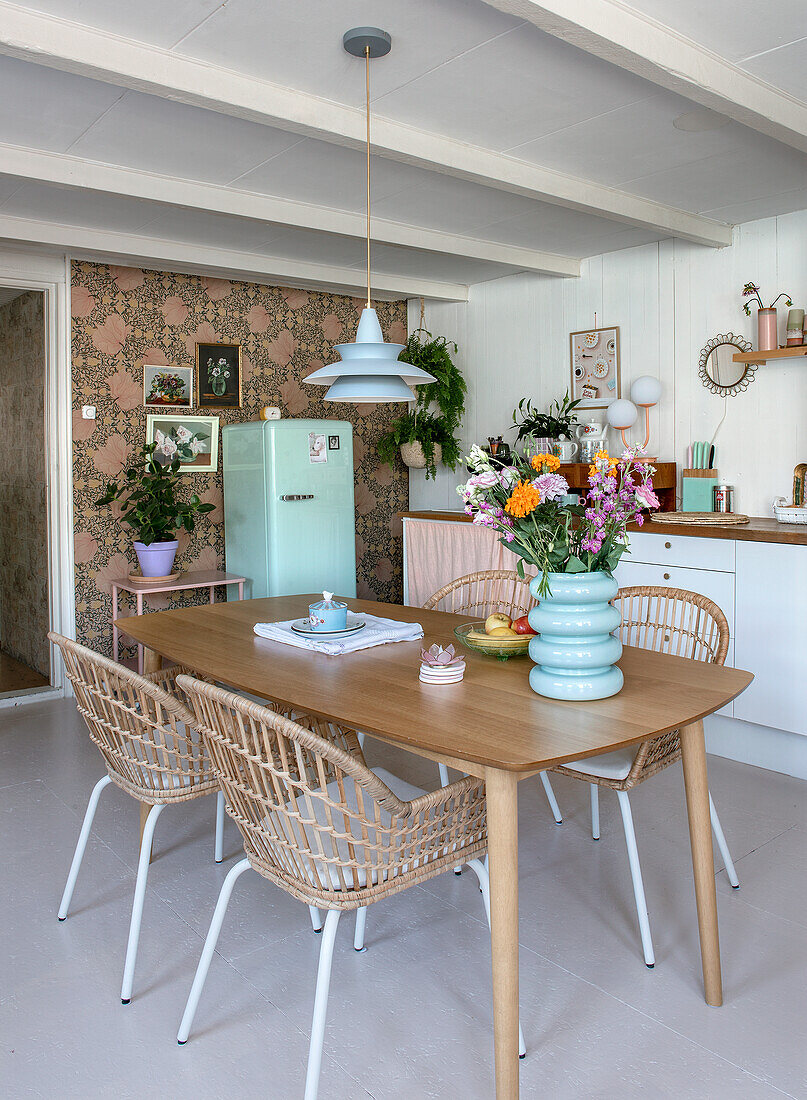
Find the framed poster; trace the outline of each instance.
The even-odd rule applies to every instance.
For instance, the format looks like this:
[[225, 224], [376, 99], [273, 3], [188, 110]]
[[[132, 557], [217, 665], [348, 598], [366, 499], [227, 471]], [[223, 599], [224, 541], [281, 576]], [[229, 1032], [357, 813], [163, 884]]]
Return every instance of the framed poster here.
[[580, 399], [580, 408], [589, 409], [605, 408], [613, 401], [621, 397], [619, 327], [591, 329], [570, 333], [571, 392], [573, 399]]
[[154, 460], [165, 466], [178, 457], [183, 471], [204, 472], [213, 472], [217, 471], [219, 423], [219, 418], [215, 416], [186, 416], [180, 413], [167, 413], [159, 415], [149, 415], [147, 419], [146, 444], [155, 443]]
[[196, 362], [198, 397], [197, 404], [199, 408], [241, 408], [241, 344], [202, 344], [196, 343]]
[[156, 365], [144, 363], [143, 367], [144, 377], [144, 405], [152, 407], [189, 409], [192, 405], [193, 389], [193, 367]]

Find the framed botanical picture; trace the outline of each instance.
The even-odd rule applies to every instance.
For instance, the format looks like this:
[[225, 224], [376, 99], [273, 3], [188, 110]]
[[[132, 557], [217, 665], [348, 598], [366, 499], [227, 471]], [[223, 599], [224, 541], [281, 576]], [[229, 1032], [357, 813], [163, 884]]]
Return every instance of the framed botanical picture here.
[[213, 472], [217, 471], [219, 426], [219, 418], [215, 416], [190, 416], [166, 413], [161, 415], [149, 415], [147, 419], [146, 444], [156, 443], [155, 461], [164, 465], [170, 463], [176, 457], [180, 459], [181, 469], [196, 472]]
[[239, 408], [241, 404], [241, 346], [237, 344], [208, 344], [196, 343], [196, 361], [198, 396], [197, 404], [201, 408]]
[[619, 327], [598, 328], [570, 333], [571, 385], [570, 391], [573, 399], [580, 399], [580, 408], [589, 409], [605, 408], [613, 401], [621, 397]]
[[191, 408], [193, 400], [193, 367], [144, 364], [144, 406], [165, 408]]

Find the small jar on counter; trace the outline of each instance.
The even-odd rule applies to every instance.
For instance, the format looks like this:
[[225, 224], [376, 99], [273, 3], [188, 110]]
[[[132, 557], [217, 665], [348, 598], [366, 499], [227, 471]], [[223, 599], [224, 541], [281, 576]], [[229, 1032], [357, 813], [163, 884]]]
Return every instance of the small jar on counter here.
[[713, 507], [712, 511], [716, 513], [729, 513], [733, 512], [733, 500], [734, 486], [723, 483], [719, 483], [713, 486]]

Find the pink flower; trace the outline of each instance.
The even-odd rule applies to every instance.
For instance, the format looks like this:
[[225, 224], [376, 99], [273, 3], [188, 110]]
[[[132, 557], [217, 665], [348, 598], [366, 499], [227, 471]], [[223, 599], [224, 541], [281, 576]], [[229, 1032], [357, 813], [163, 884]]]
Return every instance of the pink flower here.
[[250, 331], [255, 334], [265, 333], [272, 322], [272, 316], [263, 305], [256, 303], [251, 307], [246, 316], [247, 321]]
[[131, 330], [119, 314], [110, 314], [101, 325], [91, 330], [91, 338], [96, 349], [103, 354], [111, 356], [117, 355], [120, 351]]
[[645, 484], [637, 487], [635, 491], [635, 496], [637, 501], [641, 507], [656, 509], [660, 508], [660, 502], [651, 485]]
[[97, 450], [93, 458], [94, 463], [99, 472], [110, 477], [116, 476], [120, 471], [121, 466], [128, 460], [131, 454], [131, 445], [122, 434], [113, 434], [107, 439], [106, 443]]
[[269, 342], [266, 349], [269, 359], [278, 366], [286, 366], [291, 360], [298, 346], [298, 342], [288, 329], [283, 329], [274, 340]]
[[321, 324], [324, 338], [333, 343], [341, 337], [343, 330], [343, 325], [339, 318], [334, 313], [330, 313], [323, 317]]
[[71, 291], [71, 312], [74, 317], [85, 318], [90, 314], [95, 307], [96, 303], [94, 298], [86, 287], [79, 285], [75, 285]]
[[111, 396], [122, 410], [129, 411], [142, 404], [143, 396], [142, 387], [136, 383], [126, 370], [120, 369], [106, 381]]
[[173, 325], [179, 325], [183, 324], [188, 314], [188, 308], [184, 301], [178, 296], [171, 296], [165, 300], [161, 308], [162, 313], [166, 324]]
[[201, 281], [206, 291], [208, 297], [213, 301], [219, 301], [231, 294], [233, 287], [232, 283], [228, 280], [207, 277], [203, 277]]
[[542, 501], [554, 501], [559, 500], [568, 494], [569, 488], [567, 481], [563, 476], [555, 473], [546, 473], [539, 476], [533, 480], [533, 486], [540, 492]]
[[305, 291], [297, 289], [288, 289], [281, 292], [283, 297], [290, 309], [295, 310], [299, 309], [308, 304], [310, 295]]
[[111, 265], [109, 269], [111, 276], [121, 291], [130, 291], [144, 284], [145, 278], [144, 273], [141, 269], [137, 269], [129, 267]]

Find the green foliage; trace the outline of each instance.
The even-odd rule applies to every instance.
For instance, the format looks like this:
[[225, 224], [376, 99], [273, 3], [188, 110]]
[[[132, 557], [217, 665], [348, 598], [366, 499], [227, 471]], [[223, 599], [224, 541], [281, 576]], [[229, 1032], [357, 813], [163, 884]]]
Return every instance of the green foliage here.
[[533, 407], [530, 399], [522, 399], [513, 414], [513, 423], [519, 426], [517, 442], [528, 435], [558, 440], [562, 435], [571, 438], [573, 425], [577, 423], [576, 409], [581, 400], [571, 400], [568, 389], [563, 398], [552, 403], [546, 413], [540, 412]]
[[426, 463], [425, 471], [427, 479], [436, 477], [435, 445], [439, 444], [442, 449], [441, 462], [453, 470], [458, 465], [460, 458], [460, 446], [453, 434], [447, 428], [444, 418], [427, 412], [420, 412], [416, 410], [404, 414], [392, 422], [389, 430], [378, 442], [378, 452], [383, 462], [394, 465], [401, 445], [419, 442], [422, 447]]
[[[456, 433], [465, 412], [466, 382], [450, 356], [458, 351], [457, 344], [442, 337], [434, 337], [426, 329], [419, 329], [410, 335], [398, 360], [420, 368], [433, 375], [437, 381], [417, 388], [417, 397], [414, 410], [396, 419], [378, 443], [378, 452], [383, 462], [394, 465], [401, 444], [420, 442], [426, 459], [426, 477], [434, 479], [436, 475], [434, 451], [436, 443], [442, 447], [442, 464], [454, 471], [461, 460], [461, 448]], [[428, 411], [435, 405], [439, 413]]]
[[154, 460], [155, 443], [143, 446], [134, 459], [122, 472], [118, 480], [109, 481], [104, 495], [95, 502], [97, 506], [109, 505], [118, 500], [122, 501], [122, 520], [134, 529], [137, 540], [147, 545], [155, 542], [172, 541], [180, 528], [192, 533], [195, 525], [195, 515], [213, 512], [214, 504], [203, 504], [194, 493], [186, 504], [177, 499], [177, 488], [181, 478], [179, 457], [168, 464], [162, 465]]

